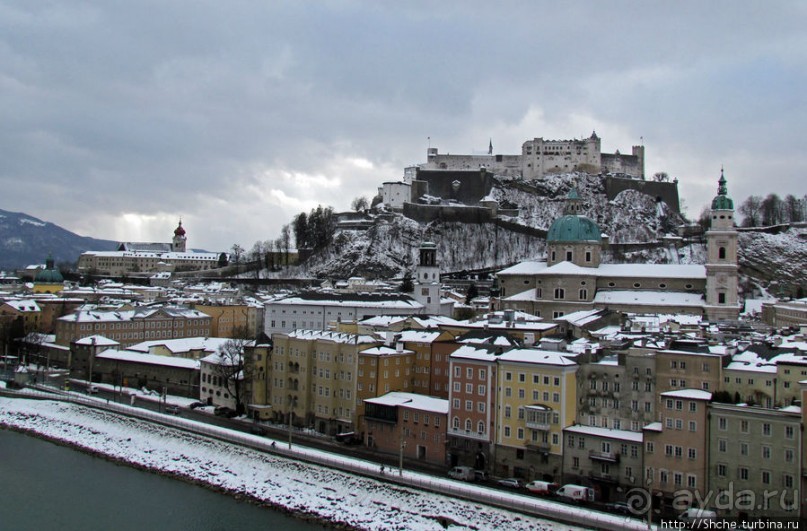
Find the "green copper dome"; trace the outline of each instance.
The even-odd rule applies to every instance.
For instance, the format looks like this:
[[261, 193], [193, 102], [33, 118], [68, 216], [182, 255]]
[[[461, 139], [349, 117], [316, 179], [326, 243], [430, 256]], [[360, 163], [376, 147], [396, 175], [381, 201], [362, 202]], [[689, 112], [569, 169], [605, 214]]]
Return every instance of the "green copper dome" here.
[[45, 269], [39, 271], [35, 277], [35, 282], [40, 283], [62, 283], [64, 280], [62, 275], [55, 267], [53, 258], [49, 255], [46, 261], [46, 265]]
[[723, 170], [721, 168], [721, 176], [719, 180], [718, 195], [713, 199], [711, 207], [712, 210], [734, 210], [733, 200], [727, 196], [726, 180], [723, 174]]
[[547, 242], [581, 242], [586, 241], [597, 242], [601, 242], [601, 230], [595, 222], [585, 216], [571, 215], [566, 215], [555, 220], [548, 231], [547, 238]]

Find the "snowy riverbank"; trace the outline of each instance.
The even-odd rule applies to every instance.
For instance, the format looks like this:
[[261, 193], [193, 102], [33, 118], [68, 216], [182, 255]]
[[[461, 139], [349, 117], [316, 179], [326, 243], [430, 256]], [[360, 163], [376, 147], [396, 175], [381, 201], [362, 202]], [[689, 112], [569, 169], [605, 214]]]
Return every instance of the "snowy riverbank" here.
[[295, 461], [115, 414], [60, 402], [0, 398], [0, 425], [32, 433], [139, 467], [181, 477], [241, 496], [287, 511], [351, 528], [372, 530], [443, 529], [441, 522], [457, 522], [451, 529], [574, 529], [570, 526], [528, 517], [517, 513], [420, 491]]

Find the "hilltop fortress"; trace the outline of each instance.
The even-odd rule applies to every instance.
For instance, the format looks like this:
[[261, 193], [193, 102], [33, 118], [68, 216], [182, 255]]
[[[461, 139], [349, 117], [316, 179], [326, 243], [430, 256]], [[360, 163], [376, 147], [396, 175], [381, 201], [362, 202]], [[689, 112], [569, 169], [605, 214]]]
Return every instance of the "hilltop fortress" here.
[[520, 155], [509, 155], [493, 154], [492, 141], [487, 155], [461, 155], [439, 154], [437, 148], [429, 148], [427, 154], [427, 162], [419, 167], [425, 170], [478, 170], [484, 168], [493, 174], [529, 180], [540, 179], [549, 174], [580, 172], [592, 174], [614, 174], [640, 179], [644, 178], [644, 146], [632, 146], [632, 155], [622, 155], [618, 150], [612, 154], [601, 152], [601, 140], [594, 131], [589, 138], [582, 140], [546, 140], [540, 138], [524, 141]]
[[[436, 147], [428, 147], [426, 162], [405, 169], [403, 181], [385, 182], [378, 190], [383, 203], [393, 210], [400, 211], [409, 218], [424, 222], [438, 219], [472, 222], [488, 221], [500, 214], [517, 216], [517, 212], [497, 211], [497, 206], [488, 197], [494, 183], [494, 176], [523, 181], [539, 181], [550, 175], [577, 172], [601, 176], [606, 196], [611, 200], [625, 190], [636, 190], [667, 204], [675, 213], [680, 212], [677, 181], [645, 180], [645, 146], [633, 146], [631, 155], [601, 152], [601, 140], [594, 131], [589, 138], [582, 140], [546, 140], [540, 138], [524, 141], [521, 155], [508, 155], [494, 154], [491, 141], [487, 154], [457, 155], [439, 153]], [[477, 207], [472, 212], [466, 207]]]

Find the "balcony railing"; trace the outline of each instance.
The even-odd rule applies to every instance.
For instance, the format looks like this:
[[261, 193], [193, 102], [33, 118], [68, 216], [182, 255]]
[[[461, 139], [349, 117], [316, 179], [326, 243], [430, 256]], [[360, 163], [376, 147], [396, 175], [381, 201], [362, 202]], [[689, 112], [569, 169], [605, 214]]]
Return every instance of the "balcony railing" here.
[[524, 423], [528, 429], [543, 431], [550, 431], [550, 426], [548, 423], [540, 421], [532, 421], [528, 420]]
[[590, 459], [597, 461], [609, 462], [610, 463], [618, 463], [620, 459], [620, 455], [618, 453], [610, 452], [604, 452], [600, 451], [590, 450], [589, 455]]
[[459, 428], [448, 428], [448, 435], [452, 436], [468, 438], [481, 441], [489, 441], [489, 437], [488, 433], [484, 432], [479, 432], [472, 430], [466, 430]]
[[551, 449], [551, 444], [547, 442], [538, 442], [528, 441], [524, 446], [529, 450], [541, 452], [549, 452]]

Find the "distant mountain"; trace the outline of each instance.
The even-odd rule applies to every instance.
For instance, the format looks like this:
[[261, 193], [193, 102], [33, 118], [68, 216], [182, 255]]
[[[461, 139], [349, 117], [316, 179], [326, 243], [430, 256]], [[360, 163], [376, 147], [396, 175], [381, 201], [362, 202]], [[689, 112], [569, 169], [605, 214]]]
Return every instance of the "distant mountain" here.
[[57, 264], [62, 262], [75, 263], [82, 252], [90, 250], [115, 250], [117, 242], [80, 236], [52, 223], [43, 221], [23, 213], [8, 212], [0, 209], [0, 270], [15, 270], [31, 264], [43, 264], [48, 256], [52, 255]]

